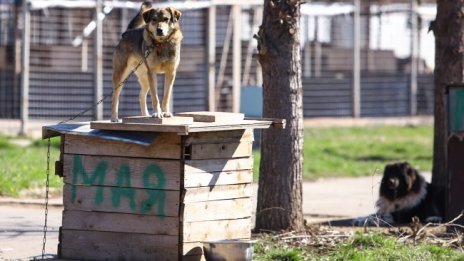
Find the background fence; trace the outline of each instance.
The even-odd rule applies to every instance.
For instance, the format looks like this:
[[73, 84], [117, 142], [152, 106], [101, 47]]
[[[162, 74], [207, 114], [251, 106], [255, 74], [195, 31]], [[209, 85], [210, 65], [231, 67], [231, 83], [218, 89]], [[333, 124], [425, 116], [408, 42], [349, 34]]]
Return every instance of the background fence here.
[[[400, 116], [419, 114], [429, 115], [433, 113], [433, 34], [427, 34], [428, 23], [434, 18], [434, 4], [419, 4], [413, 2], [380, 4], [356, 0], [329, 4], [315, 1], [302, 6], [301, 33], [305, 117]], [[0, 118], [21, 118], [21, 106], [26, 105], [28, 119], [64, 119], [92, 106], [96, 100], [95, 23], [95, 1], [29, 1], [30, 34], [24, 35], [24, 9], [20, 1], [0, 0]], [[234, 109], [234, 99], [238, 99], [236, 88], [261, 87], [262, 83], [259, 65], [254, 57], [257, 42], [251, 37], [257, 32], [262, 16], [262, 7], [256, 1], [240, 6], [238, 16], [231, 5], [214, 6], [214, 17], [209, 0], [185, 3], [176, 1], [168, 3], [180, 9], [183, 13], [180, 21], [184, 36], [181, 54], [181, 61], [175, 82], [173, 112], [207, 110], [213, 105], [215, 110], [230, 111]], [[102, 23], [103, 73], [103, 95], [111, 95], [112, 52], [130, 20], [138, 11], [140, 1], [104, 2]], [[136, 78], [132, 77], [123, 89], [120, 101], [120, 116], [139, 115], [138, 93], [139, 87]], [[23, 68], [21, 51], [26, 36], [30, 41], [28, 101], [22, 101], [21, 86]], [[108, 119], [110, 115], [111, 97], [103, 102], [103, 117]], [[91, 109], [82, 120], [95, 119], [95, 112]], [[233, 63], [238, 64], [240, 70], [237, 83]], [[214, 89], [210, 89], [212, 71], [214, 75]], [[210, 25], [214, 27], [214, 38], [209, 32]], [[354, 111], [359, 106], [358, 116]], [[239, 26], [240, 30], [234, 30], [234, 26]], [[210, 93], [215, 97], [208, 100]]]

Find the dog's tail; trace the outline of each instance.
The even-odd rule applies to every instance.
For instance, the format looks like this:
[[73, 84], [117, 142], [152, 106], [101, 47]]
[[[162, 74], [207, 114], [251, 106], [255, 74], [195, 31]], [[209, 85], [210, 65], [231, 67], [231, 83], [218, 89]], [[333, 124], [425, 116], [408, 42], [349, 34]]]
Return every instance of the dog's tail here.
[[127, 31], [138, 28], [146, 24], [143, 18], [143, 13], [148, 10], [152, 8], [152, 4], [150, 1], [146, 1], [144, 2], [143, 2], [138, 13], [137, 14], [130, 22], [126, 29], [126, 31]]

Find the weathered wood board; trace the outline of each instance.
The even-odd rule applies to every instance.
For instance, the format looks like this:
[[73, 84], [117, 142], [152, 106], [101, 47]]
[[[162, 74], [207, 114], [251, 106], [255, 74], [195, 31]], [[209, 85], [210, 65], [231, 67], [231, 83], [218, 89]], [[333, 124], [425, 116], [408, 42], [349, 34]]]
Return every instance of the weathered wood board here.
[[240, 113], [222, 112], [208, 112], [203, 111], [199, 112], [186, 112], [176, 113], [176, 116], [193, 117], [194, 122], [204, 122], [213, 123], [211, 122], [220, 123], [238, 123], [244, 120], [244, 114]]
[[250, 183], [253, 181], [253, 172], [250, 168], [246, 170], [227, 171], [221, 172], [200, 172], [184, 173], [184, 188], [199, 187], [207, 186], [228, 185]]
[[183, 242], [198, 242], [210, 240], [234, 239], [241, 238], [251, 238], [251, 218], [242, 218], [244, 219], [222, 220], [207, 221], [197, 222], [183, 222]]
[[238, 142], [211, 144], [194, 144], [190, 145], [191, 149], [190, 159], [228, 159], [235, 158], [248, 157], [252, 155], [252, 142]]
[[254, 141], [253, 134], [253, 130], [249, 129], [239, 129], [241, 130], [222, 131], [206, 132], [202, 132], [192, 133], [187, 136], [185, 140], [185, 145], [196, 144], [200, 144], [204, 143], [209, 144], [220, 143], [224, 143], [250, 141], [250, 142]]
[[176, 133], [180, 135], [188, 135], [195, 132], [224, 131], [248, 129], [268, 129], [274, 124], [274, 120], [246, 120], [246, 119], [239, 122], [232, 123], [226, 122], [227, 123], [218, 122], [211, 123], [205, 122], [195, 122], [189, 125], [180, 125], [156, 124], [134, 123], [129, 124], [123, 123], [115, 123], [108, 121], [93, 121], [89, 124], [91, 129], [111, 130], [124, 131], [132, 131], [155, 132]]
[[101, 139], [94, 137], [90, 137], [67, 134], [65, 136], [65, 153], [72, 154], [99, 155], [102, 156], [117, 156], [133, 158], [133, 157], [146, 158], [171, 159], [180, 159], [181, 155], [181, 140], [178, 135], [171, 133], [161, 133], [150, 146], [146, 146], [124, 142], [120, 142], [111, 140]]
[[178, 260], [179, 256], [179, 247], [178, 236], [160, 235], [153, 235], [129, 233], [102, 232], [96, 231], [85, 231], [62, 229], [60, 241], [60, 258], [66, 259], [89, 260], [147, 260], [167, 261]]
[[252, 212], [252, 202], [251, 198], [239, 198], [237, 199], [233, 199], [201, 202], [185, 203], [183, 207], [183, 216], [182, 221], [185, 222], [210, 221], [218, 220], [231, 219], [236, 219], [247, 218], [251, 216]]
[[175, 133], [181, 135], [187, 135], [189, 132], [189, 125], [178, 125], [156, 124], [134, 123], [128, 124], [120, 122], [116, 123], [117, 122], [111, 122], [107, 120], [103, 121], [93, 121], [89, 124], [91, 129], [111, 130], [120, 131], [139, 131], [154, 132], [171, 133]]
[[137, 158], [98, 156], [92, 156], [73, 154], [64, 154], [63, 161], [64, 159], [64, 182], [68, 184], [81, 185], [109, 186], [153, 189], [164, 190], [180, 190], [181, 168], [179, 160], [164, 160]]
[[141, 234], [164, 235], [175, 236], [179, 236], [179, 217], [164, 217], [147, 215], [115, 213], [113, 212], [105, 212], [69, 210], [64, 210], [62, 228], [69, 229], [87, 231], [117, 232]]
[[247, 158], [227, 159], [216, 159], [194, 160], [186, 160], [185, 162], [184, 171], [185, 175], [193, 173], [204, 173], [233, 171], [242, 170], [252, 170], [253, 166], [253, 160], [252, 156]]
[[188, 116], [178, 117], [177, 116], [169, 117], [157, 118], [149, 116], [133, 116], [129, 117], [124, 117], [122, 120], [123, 123], [135, 123], [156, 124], [180, 124], [178, 125], [186, 124], [184, 125], [192, 124], [194, 120], [193, 117], [186, 117]]
[[182, 200], [185, 203], [201, 202], [210, 201], [230, 199], [243, 198], [249, 198], [252, 196], [253, 188], [252, 184], [248, 183], [248, 184], [221, 185], [202, 187], [186, 188], [184, 192], [184, 196]]
[[103, 212], [110, 212], [136, 214], [179, 217], [179, 209], [180, 195], [179, 191], [163, 190], [143, 189], [99, 186], [91, 186], [71, 185], [65, 184], [63, 191], [63, 202], [65, 210], [79, 210]]

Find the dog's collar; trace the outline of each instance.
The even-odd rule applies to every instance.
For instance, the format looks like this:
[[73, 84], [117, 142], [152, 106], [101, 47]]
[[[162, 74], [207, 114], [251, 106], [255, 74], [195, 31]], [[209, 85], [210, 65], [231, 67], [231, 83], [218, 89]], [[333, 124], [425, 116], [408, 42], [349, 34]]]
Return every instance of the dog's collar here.
[[154, 41], [151, 47], [155, 50], [156, 50], [157, 54], [161, 54], [160, 53], [162, 50], [164, 46], [164, 44], [162, 43], [158, 43]]
[[156, 50], [157, 54], [160, 54], [165, 44], [171, 40], [173, 35], [176, 31], [175, 29], [167, 36], [167, 40], [163, 42], [159, 42], [154, 38], [152, 34], [148, 29], [147, 26], [145, 29], [148, 35], [152, 41], [150, 48]]

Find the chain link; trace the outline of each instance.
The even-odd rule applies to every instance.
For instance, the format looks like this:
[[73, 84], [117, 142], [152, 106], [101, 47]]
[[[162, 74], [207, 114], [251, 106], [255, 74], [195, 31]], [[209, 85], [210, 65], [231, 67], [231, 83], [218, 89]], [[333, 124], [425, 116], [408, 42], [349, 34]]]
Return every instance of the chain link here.
[[66, 123], [75, 119], [82, 116], [100, 104], [109, 97], [113, 95], [114, 90], [116, 90], [122, 87], [137, 70], [144, 62], [154, 49], [155, 45], [154, 44], [151, 46], [149, 46], [145, 53], [144, 57], [139, 61], [137, 65], [133, 68], [127, 77], [113, 90], [107, 95], [105, 95], [93, 105], [73, 116], [58, 123], [59, 124], [61, 124]]
[[[104, 96], [93, 105], [90, 107], [69, 118], [59, 122], [58, 124], [63, 124], [82, 116], [92, 109], [100, 104], [106, 99], [113, 94], [114, 90], [121, 88], [128, 80], [146, 60], [153, 50], [155, 46], [153, 43], [145, 52], [145, 55], [131, 71], [127, 77], [113, 90], [112, 90], [110, 94]], [[46, 180], [46, 184], [45, 207], [45, 218], [43, 232], [43, 238], [42, 253], [41, 257], [43, 261], [45, 257], [46, 245], [46, 240], [48, 228], [48, 216], [49, 194], [49, 190], [50, 168], [50, 161], [51, 139], [49, 136], [48, 140], [47, 151], [47, 159]]]
[[42, 255], [42, 259], [43, 261], [45, 256], [46, 242], [46, 238], [48, 229], [47, 224], [48, 218], [48, 214], [49, 194], [49, 187], [50, 167], [50, 161], [51, 139], [49, 136], [48, 140], [47, 149], [47, 160], [46, 179], [46, 183], [45, 204], [45, 218], [43, 232], [43, 236]]

